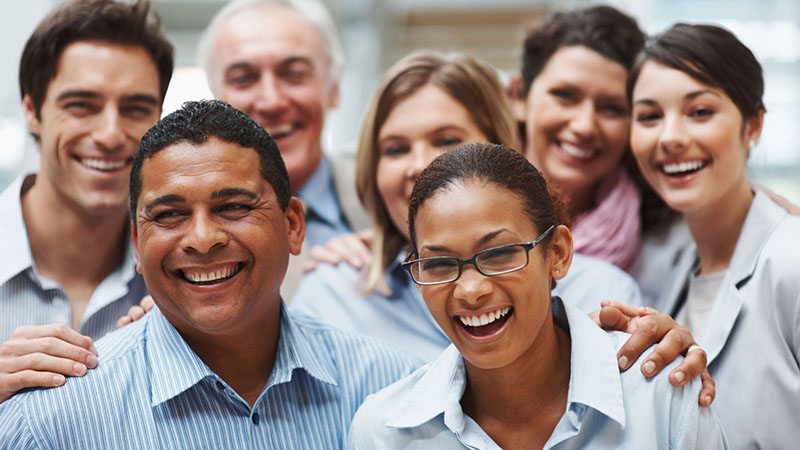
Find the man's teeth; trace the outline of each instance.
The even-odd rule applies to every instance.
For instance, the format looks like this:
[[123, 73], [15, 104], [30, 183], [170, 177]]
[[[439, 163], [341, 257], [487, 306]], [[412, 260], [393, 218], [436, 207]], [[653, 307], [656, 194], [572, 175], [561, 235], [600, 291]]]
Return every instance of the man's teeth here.
[[274, 138], [283, 136], [289, 134], [293, 130], [294, 126], [291, 124], [285, 124], [272, 127], [266, 127], [266, 129], [270, 135]]
[[194, 283], [203, 282], [212, 282], [228, 278], [234, 275], [236, 271], [236, 266], [232, 266], [232, 267], [215, 271], [207, 272], [190, 272], [184, 271], [185, 278]]
[[596, 151], [591, 149], [584, 149], [565, 142], [561, 142], [560, 147], [564, 152], [573, 157], [580, 159], [588, 159], [592, 157], [596, 154]]
[[459, 316], [460, 320], [464, 325], [474, 327], [487, 325], [503, 317], [509, 313], [510, 307], [507, 306], [499, 310], [491, 312], [487, 314], [483, 314], [479, 316]]
[[83, 158], [79, 160], [83, 165], [92, 169], [104, 171], [114, 171], [119, 170], [123, 168], [127, 165], [127, 160], [110, 160], [91, 158]]
[[682, 162], [679, 163], [665, 164], [663, 166], [663, 170], [666, 174], [671, 175], [679, 173], [696, 171], [705, 166], [705, 162], [698, 160], [694, 161]]

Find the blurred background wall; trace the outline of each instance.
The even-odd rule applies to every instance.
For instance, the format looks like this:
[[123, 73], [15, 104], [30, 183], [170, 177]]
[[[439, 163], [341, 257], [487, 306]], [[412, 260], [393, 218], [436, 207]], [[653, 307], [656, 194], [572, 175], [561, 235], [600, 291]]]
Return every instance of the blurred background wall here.
[[[339, 108], [329, 115], [324, 136], [325, 146], [330, 152], [354, 150], [361, 116], [382, 72], [400, 57], [415, 49], [427, 48], [445, 51], [458, 50], [470, 53], [493, 65], [505, 80], [518, 68], [519, 50], [526, 26], [534, 24], [552, 10], [579, 7], [600, 3], [588, 0], [436, 0], [322, 0], [329, 6], [339, 29], [347, 60]], [[751, 178], [800, 204], [800, 21], [800, 2], [793, 0], [611, 0], [604, 3], [618, 7], [637, 18], [645, 32], [657, 32], [678, 21], [719, 23], [731, 29], [758, 57], [765, 70], [766, 86], [765, 101], [768, 111], [762, 139], [750, 159]], [[0, 15], [0, 31], [5, 43], [0, 49], [5, 63], [0, 73], [3, 88], [0, 101], [0, 190], [21, 172], [35, 170], [38, 165], [38, 151], [22, 124], [17, 76], [19, 57], [25, 41], [39, 20], [60, 0], [28, 0], [3, 4], [6, 13]], [[174, 110], [182, 101], [210, 97], [203, 75], [195, 66], [196, 42], [211, 17], [225, 4], [227, 0], [154, 0], [167, 33], [176, 47], [176, 71], [165, 101], [164, 114]]]

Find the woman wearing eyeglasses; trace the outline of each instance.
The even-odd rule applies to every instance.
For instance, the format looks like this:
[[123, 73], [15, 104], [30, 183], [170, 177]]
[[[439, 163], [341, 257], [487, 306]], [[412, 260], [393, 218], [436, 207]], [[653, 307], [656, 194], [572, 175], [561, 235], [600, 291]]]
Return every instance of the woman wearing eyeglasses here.
[[664, 374], [647, 381], [636, 373], [619, 373], [615, 354], [627, 336], [600, 330], [585, 315], [551, 293], [552, 284], [566, 275], [573, 256], [571, 234], [554, 205], [541, 174], [517, 152], [491, 144], [469, 144], [438, 157], [418, 178], [409, 202], [410, 257], [404, 264], [418, 285], [431, 315], [453, 343], [440, 357], [406, 378], [367, 399], [354, 418], [348, 443], [350, 449], [385, 448], [470, 448], [474, 449], [553, 448], [725, 448], [725, 441], [713, 410], [698, 407], [699, 379], [679, 388], [672, 387]]

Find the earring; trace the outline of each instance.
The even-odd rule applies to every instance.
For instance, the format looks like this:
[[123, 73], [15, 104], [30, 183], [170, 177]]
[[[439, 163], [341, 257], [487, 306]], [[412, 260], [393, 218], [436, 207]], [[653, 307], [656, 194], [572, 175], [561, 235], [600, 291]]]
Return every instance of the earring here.
[[748, 150], [752, 150], [755, 146], [756, 145], [756, 141], [751, 139], [749, 142], [749, 145]]

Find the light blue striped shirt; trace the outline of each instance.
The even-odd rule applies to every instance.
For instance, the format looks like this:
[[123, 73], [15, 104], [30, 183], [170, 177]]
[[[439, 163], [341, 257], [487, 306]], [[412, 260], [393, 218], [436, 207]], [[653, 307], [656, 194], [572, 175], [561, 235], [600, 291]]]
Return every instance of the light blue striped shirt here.
[[84, 377], [68, 379], [64, 387], [23, 391], [0, 405], [0, 449], [101, 449], [108, 450], [128, 448], [167, 449], [334, 449], [343, 447], [352, 416], [365, 397], [409, 373], [419, 365], [419, 361], [368, 339], [334, 330], [309, 318], [288, 313], [282, 305], [279, 339], [274, 368], [261, 394], [252, 407], [201, 361], [157, 308], [140, 320], [98, 341], [99, 365]]
[[[602, 331], [581, 310], [553, 298], [553, 316], [557, 325], [569, 331], [571, 340], [570, 375], [566, 408], [544, 448], [564, 450], [571, 449], [721, 449], [728, 448], [718, 418], [712, 409], [699, 407], [697, 400], [702, 382], [698, 378], [677, 389], [670, 384], [667, 375], [680, 361], [674, 361], [653, 379], [646, 379], [637, 369], [619, 373], [615, 354], [629, 336], [622, 333]], [[368, 398], [353, 419], [348, 445], [351, 450], [392, 449], [481, 449], [500, 450], [499, 446], [475, 421], [463, 412], [460, 402], [467, 384], [464, 359], [454, 346], [450, 346], [439, 358], [405, 378]]]
[[[66, 294], [56, 283], [39, 274], [35, 268], [21, 206], [21, 193], [32, 186], [35, 175], [20, 176], [0, 194], [0, 343], [7, 341], [17, 327], [25, 325], [37, 325], [60, 324], [71, 326], [71, 309]], [[97, 339], [116, 329], [116, 320], [127, 313], [128, 309], [139, 302], [147, 292], [142, 278], [135, 270], [136, 262], [133, 250], [129, 243], [121, 264], [100, 283], [92, 294], [80, 324], [79, 332]]]

